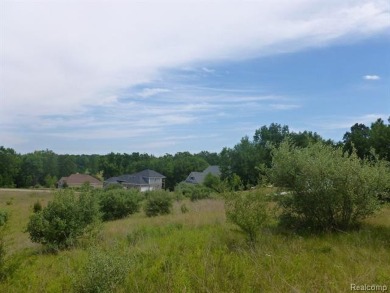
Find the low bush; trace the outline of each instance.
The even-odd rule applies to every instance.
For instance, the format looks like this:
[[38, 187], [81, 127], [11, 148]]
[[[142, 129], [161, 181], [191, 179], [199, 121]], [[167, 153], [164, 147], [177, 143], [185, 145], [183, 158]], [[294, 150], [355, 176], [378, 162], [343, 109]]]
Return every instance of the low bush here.
[[148, 217], [152, 217], [154, 216], [170, 214], [171, 212], [173, 201], [172, 197], [170, 193], [166, 191], [161, 190], [159, 191], [151, 191], [146, 193], [146, 200], [144, 208], [145, 213]]
[[191, 199], [191, 201], [194, 201], [203, 199], [210, 198], [212, 190], [208, 187], [205, 186], [201, 184], [181, 183], [180, 183], [175, 187], [175, 192], [180, 194], [187, 198]]
[[208, 173], [205, 177], [203, 183], [203, 185], [219, 193], [221, 193], [228, 190], [228, 186], [227, 181], [222, 181], [220, 177], [221, 176], [213, 175], [212, 173]]
[[116, 288], [122, 284], [126, 278], [131, 266], [130, 258], [127, 256], [123, 256], [120, 252], [115, 249], [108, 251], [96, 247], [92, 247], [88, 251], [87, 261], [78, 273], [74, 278], [73, 287], [75, 292], [114, 292]]
[[262, 227], [266, 224], [270, 218], [267, 209], [268, 204], [266, 199], [266, 195], [260, 191], [247, 191], [245, 192], [238, 192], [230, 193], [225, 195], [225, 208], [227, 219], [241, 228], [241, 229], [247, 236], [250, 242], [255, 242]]
[[287, 226], [295, 228], [302, 228], [306, 230], [315, 231], [345, 230], [355, 227], [366, 217], [373, 214], [379, 207], [378, 195], [386, 191], [390, 183], [390, 171], [388, 162], [378, 161], [374, 162], [361, 160], [354, 153], [350, 156], [343, 154], [342, 149], [329, 146], [320, 143], [312, 144], [305, 148], [297, 148], [287, 140], [277, 148], [273, 149], [273, 156], [272, 167], [270, 171], [270, 177], [274, 184], [290, 191], [285, 195], [280, 197], [279, 203], [282, 208], [281, 223]]
[[82, 193], [78, 196], [71, 190], [67, 189], [56, 193], [53, 200], [48, 203], [47, 207], [38, 212], [31, 215], [26, 231], [30, 234], [30, 238], [32, 242], [40, 243], [45, 245], [50, 249], [54, 250], [67, 248], [74, 245], [79, 237], [94, 227], [94, 224], [98, 222], [100, 218], [98, 200], [89, 192]]
[[210, 198], [211, 194], [211, 190], [208, 188], [202, 185], [196, 185], [190, 197], [190, 198], [191, 201], [195, 201], [203, 199]]
[[104, 187], [104, 190], [114, 190], [118, 189], [122, 190], [125, 188], [119, 183], [116, 183], [112, 184], [107, 185], [109, 186]]
[[140, 208], [140, 203], [142, 199], [139, 191], [135, 189], [123, 190], [125, 189], [110, 189], [100, 193], [100, 210], [102, 213], [102, 217], [104, 221], [113, 220], [123, 218], [131, 214], [138, 212]]
[[41, 211], [42, 209], [42, 205], [40, 201], [38, 200], [34, 203], [33, 208], [33, 212], [36, 213]]
[[175, 186], [175, 193], [177, 193], [187, 198], [190, 198], [191, 195], [193, 190], [195, 187], [195, 185], [193, 184], [182, 182]]
[[180, 207], [181, 211], [183, 214], [189, 212], [189, 210], [186, 205], [186, 204], [183, 203]]

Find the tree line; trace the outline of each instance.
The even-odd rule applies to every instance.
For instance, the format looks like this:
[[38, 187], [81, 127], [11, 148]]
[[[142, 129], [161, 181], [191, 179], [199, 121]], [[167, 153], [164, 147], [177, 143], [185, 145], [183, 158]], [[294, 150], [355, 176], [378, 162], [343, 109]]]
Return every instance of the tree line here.
[[19, 154], [14, 149], [0, 146], [0, 187], [15, 187], [20, 188], [37, 186], [54, 187], [59, 178], [75, 173], [81, 173], [90, 174], [102, 180], [113, 176], [134, 173], [147, 168], [152, 169], [166, 176], [166, 187], [171, 190], [179, 183], [185, 179], [191, 171], [203, 171], [208, 165], [219, 165], [222, 173], [222, 179], [229, 181], [231, 186], [236, 186], [245, 189], [258, 184], [264, 174], [264, 170], [270, 166], [272, 161], [270, 146], [278, 147], [287, 138], [297, 147], [304, 148], [316, 142], [321, 142], [327, 145], [342, 148], [344, 152], [350, 154], [354, 149], [360, 159], [374, 160], [378, 158], [390, 161], [390, 116], [387, 123], [380, 118], [368, 126], [356, 123], [344, 135], [342, 141], [336, 142], [322, 138], [319, 134], [310, 131], [296, 132], [290, 131], [288, 126], [275, 123], [257, 129], [252, 138], [245, 136], [232, 148], [224, 147], [220, 153], [204, 151], [194, 154], [187, 152], [180, 152], [173, 155], [167, 154], [158, 157], [150, 154], [134, 152], [130, 154], [124, 153], [111, 153], [104, 155], [93, 154], [84, 155], [57, 154], [50, 150], [41, 150], [25, 154]]

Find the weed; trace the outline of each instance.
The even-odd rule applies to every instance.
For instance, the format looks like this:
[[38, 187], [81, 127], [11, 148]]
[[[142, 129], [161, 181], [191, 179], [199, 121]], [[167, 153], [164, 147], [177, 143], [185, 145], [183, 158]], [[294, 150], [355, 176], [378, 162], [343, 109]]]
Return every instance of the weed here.
[[82, 267], [81, 269], [74, 278], [73, 288], [77, 292], [112, 292], [123, 283], [131, 267], [131, 262], [129, 256], [122, 255], [119, 249], [102, 250], [100, 247], [91, 247], [88, 251], [88, 255], [86, 263]]
[[150, 192], [146, 195], [147, 199], [144, 208], [145, 214], [149, 217], [151, 217], [159, 215], [166, 215], [171, 213], [172, 205], [172, 198], [169, 193], [168, 193], [164, 191], [152, 191], [154, 192]]
[[33, 212], [36, 213], [40, 212], [42, 209], [42, 205], [40, 201], [38, 199], [34, 204], [33, 208]]
[[[136, 213], [131, 217], [103, 223], [99, 239], [85, 244], [84, 249], [79, 246], [53, 254], [42, 253], [42, 246], [31, 243], [27, 234], [21, 232], [27, 224], [31, 209], [38, 196], [47, 203], [52, 200], [53, 194], [36, 191], [37, 197], [31, 197], [29, 192], [13, 191], [14, 204], [5, 207], [10, 214], [5, 241], [7, 252], [6, 278], [0, 282], [0, 292], [95, 292], [99, 290], [107, 292], [345, 292], [350, 290], [350, 283], [389, 284], [390, 258], [390, 205], [383, 205], [382, 210], [365, 221], [359, 230], [311, 235], [299, 235], [289, 230], [283, 230], [275, 223], [260, 230], [255, 246], [249, 244], [242, 233], [233, 233], [234, 224], [225, 221], [224, 201], [207, 199], [193, 202], [189, 199], [174, 203], [173, 213], [163, 217], [147, 217], [142, 213]], [[3, 207], [9, 198], [9, 191], [5, 196], [0, 189], [0, 203]], [[189, 210], [186, 214], [181, 213], [180, 206], [185, 203]]]
[[186, 204], [183, 203], [180, 208], [182, 213], [183, 213], [183, 214], [188, 212], [189, 211], [186, 205]]

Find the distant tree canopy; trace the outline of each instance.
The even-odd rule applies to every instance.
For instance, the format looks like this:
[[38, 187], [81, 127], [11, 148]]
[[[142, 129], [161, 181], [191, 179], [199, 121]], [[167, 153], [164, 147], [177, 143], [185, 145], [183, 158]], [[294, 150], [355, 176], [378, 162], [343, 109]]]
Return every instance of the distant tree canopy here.
[[219, 165], [219, 153], [202, 152], [198, 154], [192, 154], [188, 152], [181, 152], [174, 155], [167, 154], [160, 157], [156, 157], [152, 155], [136, 153], [129, 154], [123, 153], [110, 153], [106, 155], [71, 155], [67, 154], [63, 155], [59, 155], [50, 150], [38, 151], [22, 155], [17, 153], [13, 149], [0, 146], [0, 187], [29, 187], [34, 186], [53, 187], [61, 177], [76, 173], [90, 174], [98, 178], [102, 176], [108, 178], [115, 176], [134, 173], [146, 169], [152, 169], [166, 176], [165, 187], [173, 190], [176, 184], [184, 180], [191, 171], [202, 171], [210, 165]]
[[287, 137], [298, 147], [306, 147], [312, 143], [321, 142], [330, 145], [334, 144], [331, 140], [325, 141], [321, 136], [316, 133], [306, 131], [297, 133], [289, 131], [289, 127], [286, 125], [283, 126], [279, 124], [273, 123], [269, 127], [264, 126], [256, 130], [252, 140], [247, 136], [243, 137], [240, 142], [231, 149], [225, 147], [221, 153], [221, 170], [223, 179], [230, 179], [234, 177], [239, 177], [243, 186], [247, 188], [258, 184], [261, 173], [261, 166], [270, 167], [272, 161], [271, 150], [271, 146], [278, 147]]
[[[291, 132], [288, 126], [275, 123], [256, 129], [252, 139], [246, 135], [232, 148], [224, 147], [220, 153], [204, 151], [197, 154], [192, 154], [188, 152], [180, 152], [173, 155], [169, 153], [159, 157], [143, 153], [134, 152], [130, 154], [124, 153], [118, 153], [83, 155], [57, 154], [50, 150], [42, 150], [20, 155], [13, 149], [0, 146], [0, 187], [23, 187], [40, 186], [53, 187], [54, 183], [60, 178], [77, 172], [105, 178], [137, 172], [147, 168], [152, 169], [166, 176], [165, 187], [171, 190], [180, 182], [184, 180], [191, 171], [203, 171], [208, 165], [219, 165], [222, 173], [222, 179], [228, 182], [237, 189], [248, 188], [258, 184], [264, 168], [270, 167], [272, 161], [271, 146], [278, 147], [287, 137], [297, 147], [304, 148], [316, 142], [321, 142], [327, 145], [334, 146], [334, 142], [330, 140], [325, 140], [319, 135], [310, 131], [297, 132]], [[344, 135], [343, 141], [336, 144], [342, 146], [344, 151], [352, 154], [353, 147], [360, 158], [372, 158], [371, 150], [375, 151], [379, 158], [390, 161], [390, 116], [387, 124], [380, 118], [369, 127], [363, 124], [356, 124]]]
[[390, 118], [389, 116], [387, 126], [382, 119], [379, 119], [368, 127], [365, 125], [356, 123], [351, 127], [350, 131], [346, 132], [343, 138], [344, 146], [344, 150], [351, 154], [354, 148], [355, 148], [357, 154], [361, 159], [365, 158], [369, 158], [371, 155], [371, 150], [374, 150], [377, 155], [382, 159], [390, 161]]
[[15, 179], [17, 175], [20, 171], [20, 162], [21, 158], [20, 157], [13, 149], [9, 148], [5, 148], [2, 146], [0, 146], [0, 186], [5, 187], [14, 187], [15, 185]]

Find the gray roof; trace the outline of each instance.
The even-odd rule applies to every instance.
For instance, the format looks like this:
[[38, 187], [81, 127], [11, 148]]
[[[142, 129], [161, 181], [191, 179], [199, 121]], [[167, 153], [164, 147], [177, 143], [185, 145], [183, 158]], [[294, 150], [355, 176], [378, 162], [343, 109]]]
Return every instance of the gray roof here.
[[140, 172], [132, 174], [127, 174], [115, 177], [112, 177], [106, 180], [105, 179], [105, 183], [128, 183], [136, 185], [147, 185], [149, 184], [148, 179], [151, 178], [166, 178], [165, 176], [153, 170], [147, 169]]
[[150, 169], [147, 169], [140, 172], [134, 174], [131, 176], [138, 176], [148, 178], [166, 178], [165, 176], [155, 171]]
[[210, 166], [203, 171], [206, 175], [209, 173], [210, 173], [216, 176], [220, 176], [221, 174], [219, 166], [213, 165], [211, 166]]
[[219, 167], [220, 166], [210, 166], [207, 168], [202, 172], [191, 172], [185, 181], [187, 183], [199, 184], [203, 183], [204, 180], [207, 174], [211, 173], [211, 174], [216, 176], [220, 176], [221, 174]]
[[195, 183], [193, 184], [201, 183], [203, 182], [205, 175], [204, 176], [203, 172], [191, 172], [185, 181], [185, 182], [190, 183]]

